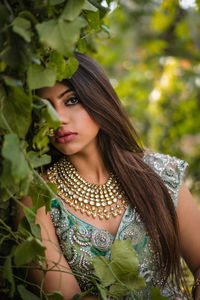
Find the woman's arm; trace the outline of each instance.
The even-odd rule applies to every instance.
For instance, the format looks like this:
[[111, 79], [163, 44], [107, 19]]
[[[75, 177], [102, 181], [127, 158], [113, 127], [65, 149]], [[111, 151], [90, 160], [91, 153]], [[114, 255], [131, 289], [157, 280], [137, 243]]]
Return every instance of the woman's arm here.
[[[195, 201], [184, 183], [182, 183], [179, 193], [178, 205], [177, 210], [180, 231], [180, 235], [181, 249], [182, 255], [188, 265], [194, 276], [195, 280], [198, 278], [200, 279], [200, 211]], [[198, 286], [195, 291], [195, 300], [200, 300], [200, 286]]]
[[[48, 267], [56, 271], [48, 271], [45, 277], [44, 284], [43, 288], [44, 288], [45, 293], [50, 293], [54, 291], [61, 291], [63, 295], [65, 300], [71, 299], [74, 295], [81, 292], [77, 281], [73, 274], [64, 273], [66, 272], [71, 272], [68, 264], [66, 260], [61, 251], [57, 238], [54, 227], [49, 214], [46, 214], [45, 207], [43, 207], [37, 210], [36, 223], [40, 225], [41, 229], [42, 242], [46, 248], [45, 256], [48, 263]], [[30, 273], [29, 271], [30, 279], [40, 286], [43, 276], [43, 272], [30, 267]], [[23, 204], [29, 207], [32, 205], [32, 201], [30, 197], [26, 197], [22, 199]], [[17, 221], [18, 223], [23, 216], [23, 211], [20, 207], [19, 216]], [[59, 263], [55, 267], [55, 262]]]

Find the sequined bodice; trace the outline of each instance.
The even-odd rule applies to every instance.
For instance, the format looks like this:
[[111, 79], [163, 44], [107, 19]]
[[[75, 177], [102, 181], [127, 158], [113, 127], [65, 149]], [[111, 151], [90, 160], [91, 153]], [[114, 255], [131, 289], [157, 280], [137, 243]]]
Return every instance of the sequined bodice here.
[[[147, 284], [145, 289], [137, 293], [123, 298], [124, 299], [150, 299], [150, 286], [155, 285], [157, 280], [156, 273], [156, 269], [157, 263], [151, 249], [149, 238], [146, 232], [143, 224], [139, 216], [134, 209], [128, 206], [121, 220], [117, 233], [115, 237], [107, 231], [99, 229], [81, 220], [66, 209], [64, 203], [59, 199], [52, 200], [52, 208], [50, 214], [59, 240], [60, 246], [67, 261], [78, 281], [82, 291], [90, 289], [92, 285], [90, 278], [93, 273], [91, 259], [97, 255], [110, 256], [110, 248], [115, 239], [126, 240], [128, 239], [132, 241], [133, 246], [136, 251], [139, 261], [139, 270], [140, 276], [144, 277]], [[151, 153], [144, 156], [144, 161], [149, 165], [160, 175], [167, 187], [176, 206], [177, 204], [178, 192], [187, 163], [174, 157], [156, 153]], [[167, 289], [163, 291], [164, 296], [174, 299], [174, 291]]]

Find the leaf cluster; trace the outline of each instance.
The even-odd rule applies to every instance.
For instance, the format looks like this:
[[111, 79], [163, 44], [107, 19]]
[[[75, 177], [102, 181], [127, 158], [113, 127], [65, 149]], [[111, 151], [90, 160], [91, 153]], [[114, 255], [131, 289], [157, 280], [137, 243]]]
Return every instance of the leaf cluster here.
[[[94, 273], [98, 279], [93, 279], [94, 282], [98, 289], [101, 299], [106, 300], [110, 298], [113, 299], [118, 299], [130, 295], [138, 300], [139, 295], [137, 292], [145, 288], [146, 284], [144, 278], [139, 277], [139, 262], [135, 251], [132, 244], [131, 240], [115, 240], [111, 247], [111, 256], [110, 258], [103, 256], [97, 256], [91, 260], [94, 268]], [[163, 300], [167, 298], [161, 296], [159, 291], [155, 288], [152, 288], [152, 299]]]
[[[37, 96], [37, 90], [45, 86], [53, 86], [56, 82], [72, 76], [78, 67], [78, 63], [74, 56], [75, 51], [84, 52], [91, 48], [91, 42], [94, 35], [105, 30], [104, 18], [110, 7], [105, 8], [100, 1], [76, 0], [33, 0], [27, 1], [5, 0], [0, 2], [0, 133], [0, 211], [1, 215], [0, 238], [0, 258], [2, 274], [0, 286], [0, 291], [7, 299], [15, 297], [23, 299], [39, 299], [25, 288], [28, 282], [27, 277], [22, 270], [22, 266], [27, 265], [31, 261], [35, 261], [45, 273], [48, 267], [44, 268], [44, 253], [45, 249], [41, 242], [40, 229], [35, 223], [35, 217], [37, 209], [44, 205], [49, 212], [51, 205], [51, 200], [55, 195], [56, 191], [54, 186], [46, 183], [42, 176], [43, 167], [51, 162], [51, 157], [47, 153], [49, 149], [49, 128], [56, 129], [60, 126], [59, 117], [49, 102]], [[17, 215], [17, 206], [23, 206], [25, 215], [15, 232], [13, 228], [12, 219]], [[33, 204], [32, 208], [25, 208], [19, 199], [28, 195], [31, 196]], [[56, 292], [51, 295], [52, 299], [62, 299], [61, 295]], [[41, 297], [45, 296], [41, 287]], [[110, 1], [107, 1], [109, 7]]]

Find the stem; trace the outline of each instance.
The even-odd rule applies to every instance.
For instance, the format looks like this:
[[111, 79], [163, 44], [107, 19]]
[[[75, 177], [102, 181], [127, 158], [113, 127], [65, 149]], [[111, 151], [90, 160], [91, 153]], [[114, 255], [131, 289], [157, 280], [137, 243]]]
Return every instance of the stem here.
[[121, 285], [125, 287], [130, 291], [132, 292], [132, 290], [128, 287], [127, 286], [127, 285], [122, 282], [113, 271], [110, 265], [111, 264], [109, 264], [103, 259], [104, 257], [100, 255], [100, 257], [99, 255], [100, 259], [104, 262], [111, 272], [113, 276]]
[[16, 240], [16, 236], [10, 227], [11, 226], [8, 226], [1, 218], [0, 221], [3, 225], [5, 230], [6, 229]]
[[[37, 288], [41, 290], [41, 287], [37, 284], [35, 284], [20, 277], [14, 274], [13, 275], [14, 277], [19, 280], [23, 282], [24, 283], [29, 284], [29, 285]], [[46, 293], [42, 290], [42, 294], [46, 297]]]
[[19, 16], [23, 16], [26, 17], [31, 20], [34, 25], [38, 24], [38, 21], [35, 16], [28, 11], [27, 10], [25, 11], [21, 11], [23, 12], [19, 13]]

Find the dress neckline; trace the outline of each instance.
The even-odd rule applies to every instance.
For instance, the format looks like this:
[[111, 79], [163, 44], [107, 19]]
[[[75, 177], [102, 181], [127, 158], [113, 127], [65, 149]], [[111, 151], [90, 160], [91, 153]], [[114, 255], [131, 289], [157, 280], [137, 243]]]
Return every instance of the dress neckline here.
[[63, 210], [66, 214], [70, 214], [73, 218], [77, 220], [81, 223], [86, 224], [86, 225], [95, 229], [99, 231], [103, 231], [107, 233], [115, 239], [118, 235], [119, 230], [121, 226], [123, 220], [127, 213], [129, 209], [129, 204], [122, 215], [122, 217], [120, 221], [119, 225], [117, 229], [116, 235], [111, 234], [108, 230], [99, 228], [85, 221], [84, 221], [75, 215], [69, 210], [66, 207], [63, 200], [61, 198], [57, 197], [56, 199], [59, 203], [59, 204], [61, 203], [62, 204], [62, 208]]

